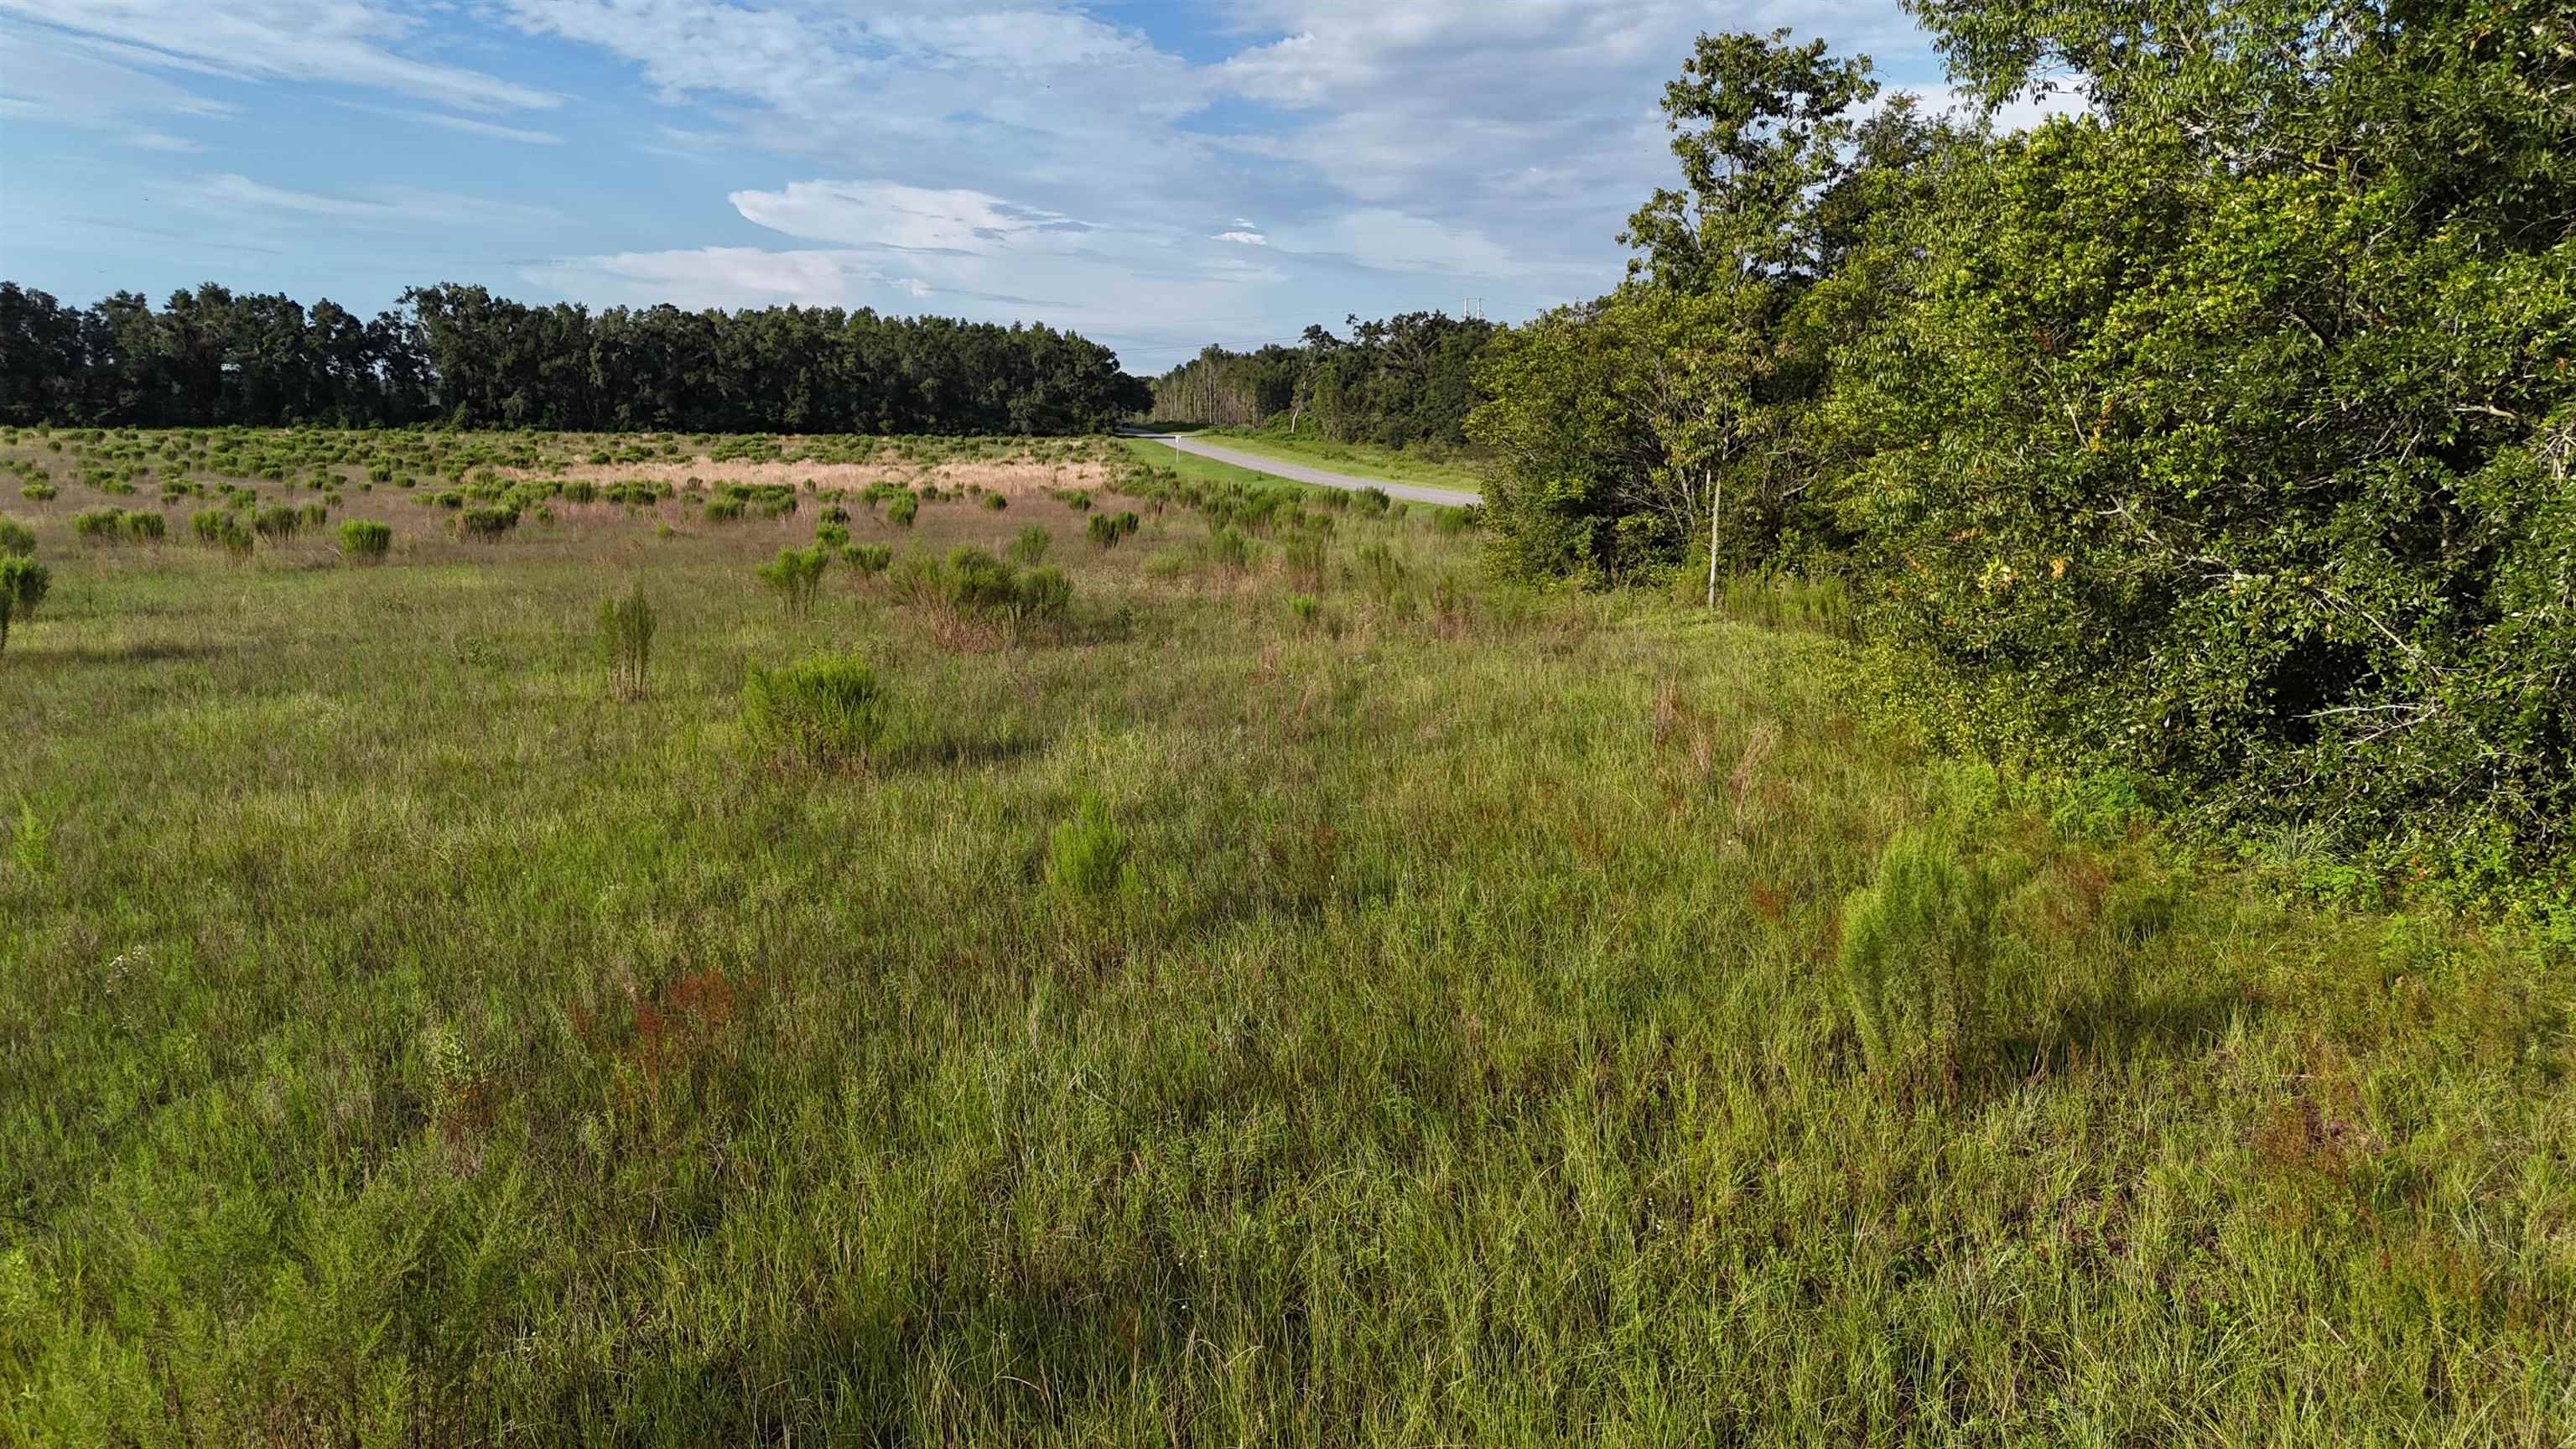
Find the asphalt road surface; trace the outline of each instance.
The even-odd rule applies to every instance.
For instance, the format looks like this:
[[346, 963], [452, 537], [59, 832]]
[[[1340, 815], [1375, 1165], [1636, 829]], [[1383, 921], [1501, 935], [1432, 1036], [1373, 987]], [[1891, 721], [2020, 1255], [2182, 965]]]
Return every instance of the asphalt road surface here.
[[1309, 484], [1352, 490], [1379, 488], [1395, 499], [1436, 505], [1471, 506], [1481, 502], [1478, 493], [1403, 483], [1333, 472], [1232, 449], [1184, 435], [1164, 435], [1130, 431], [1127, 436], [1143, 438], [1204, 458]]

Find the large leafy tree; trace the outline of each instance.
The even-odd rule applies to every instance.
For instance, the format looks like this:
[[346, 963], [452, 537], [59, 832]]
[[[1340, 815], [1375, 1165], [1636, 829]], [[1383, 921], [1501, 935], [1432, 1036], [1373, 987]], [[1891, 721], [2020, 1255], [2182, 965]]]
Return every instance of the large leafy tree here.
[[1988, 737], [2074, 742], [2147, 770], [2214, 817], [2299, 823], [2356, 847], [2403, 846], [2503, 877], [2560, 848], [2576, 802], [2576, 623], [2565, 460], [2576, 419], [2576, 197], [2569, 22], [2560, 7], [2531, 4], [2303, 4], [1927, 6], [1926, 15], [1969, 80], [2001, 96], [2070, 66], [2098, 113], [1999, 141], [1911, 224], [1911, 303], [1852, 349], [1837, 410], [1872, 443], [1851, 488], [1849, 520], [1870, 545], [1891, 635], [1936, 671]]
[[1879, 94], [1866, 59], [1834, 59], [1820, 43], [1794, 45], [1780, 33], [1704, 35], [1662, 100], [1683, 184], [1658, 190], [1632, 217], [1622, 239], [1636, 251], [1627, 285], [1594, 305], [1555, 314], [1530, 336], [1503, 341], [1490, 352], [1474, 432], [1500, 455], [1488, 496], [1507, 559], [1517, 568], [1625, 579], [1671, 565], [1698, 548], [1710, 599], [1722, 570], [1762, 566], [1815, 537], [1824, 520], [1809, 498], [1817, 478], [1807, 415], [1825, 388], [1836, 315], [1858, 306], [1848, 289], [1820, 296], [1864, 234], [1895, 169], [1919, 162], [1937, 134], [1903, 97], [1869, 120], [1860, 111]]

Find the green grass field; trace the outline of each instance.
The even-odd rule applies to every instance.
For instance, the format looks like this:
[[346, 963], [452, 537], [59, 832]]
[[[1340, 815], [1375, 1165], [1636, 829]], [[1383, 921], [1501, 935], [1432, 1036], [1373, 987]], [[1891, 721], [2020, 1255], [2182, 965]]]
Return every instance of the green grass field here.
[[[1480, 581], [1475, 542], [1429, 512], [1251, 523], [1132, 474], [1085, 515], [1053, 494], [1093, 444], [1018, 462], [1031, 485], [925, 503], [910, 530], [853, 505], [852, 537], [928, 554], [1045, 527], [1076, 596], [1050, 628], [971, 627], [836, 564], [802, 620], [753, 581], [754, 564], [813, 536], [819, 491], [782, 517], [711, 523], [686, 483], [652, 504], [551, 502], [487, 544], [415, 500], [521, 455], [540, 473], [570, 467], [588, 440], [408, 445], [449, 480], [365, 486], [371, 438], [312, 433], [211, 450], [185, 476], [295, 456], [261, 491], [392, 523], [388, 561], [355, 566], [309, 535], [261, 541], [242, 562], [192, 541], [183, 501], [162, 543], [82, 542], [76, 510], [150, 507], [164, 439], [11, 439], [0, 453], [60, 490], [1, 510], [31, 524], [54, 590], [0, 665], [0, 1442], [36, 1444], [2566, 1444], [2576, 1417], [2576, 1123], [2567, 963], [2502, 927], [2306, 906], [2257, 878], [2184, 868], [2153, 832], [1927, 758], [1872, 718], [1842, 642], [1632, 596], [1528, 595]], [[1854, 1013], [1847, 903], [1898, 833], [1930, 829], [1992, 881], [1991, 999], [1930, 1076], [1881, 1063]], [[792, 765], [747, 733], [737, 701], [752, 668], [854, 650], [885, 689], [883, 730], [863, 769]], [[632, 585], [659, 614], [642, 698], [612, 696], [592, 617]], [[600, 445], [683, 469], [727, 476], [678, 439]], [[1127, 508], [1141, 526], [1112, 549], [1085, 544], [1087, 518]]]
[[1466, 463], [1437, 461], [1407, 451], [1366, 443], [1336, 443], [1309, 432], [1294, 436], [1266, 429], [1221, 427], [1194, 429], [1193, 434], [1219, 446], [1343, 473], [1398, 482], [1478, 493], [1485, 487], [1481, 472]]

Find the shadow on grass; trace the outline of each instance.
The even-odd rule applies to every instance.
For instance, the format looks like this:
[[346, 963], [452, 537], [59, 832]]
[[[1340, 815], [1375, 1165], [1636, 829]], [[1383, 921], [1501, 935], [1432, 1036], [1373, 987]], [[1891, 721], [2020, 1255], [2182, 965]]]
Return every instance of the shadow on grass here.
[[875, 763], [880, 770], [979, 766], [1005, 763], [1041, 754], [1051, 745], [1051, 739], [1034, 734], [990, 738], [936, 730], [928, 734], [891, 741], [879, 750]]
[[229, 652], [229, 647], [211, 644], [148, 641], [119, 646], [76, 645], [64, 648], [40, 648], [13, 644], [3, 657], [12, 663], [22, 659], [35, 669], [57, 669], [89, 665], [125, 665], [168, 662], [206, 662]]
[[2001, 1050], [2006, 1059], [2028, 1075], [2061, 1075], [2083, 1064], [2125, 1061], [2144, 1052], [2187, 1051], [2215, 1044], [2237, 1018], [2253, 1016], [2260, 1007], [2232, 989], [2210, 989], [2148, 996], [2100, 995], [2058, 1011], [2042, 1031], [2004, 1040]]

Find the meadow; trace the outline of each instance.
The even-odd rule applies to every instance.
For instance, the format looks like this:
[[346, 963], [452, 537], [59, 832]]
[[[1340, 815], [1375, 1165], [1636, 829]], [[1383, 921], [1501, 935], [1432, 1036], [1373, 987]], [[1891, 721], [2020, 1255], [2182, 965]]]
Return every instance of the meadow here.
[[1524, 590], [1488, 578], [1471, 516], [1151, 465], [1114, 441], [10, 430], [0, 503], [51, 582], [0, 658], [0, 1442], [36, 1444], [1311, 1443], [2565, 1445], [2576, 1419], [2576, 1094], [2565, 945], [2492, 920], [2340, 909], [2190, 855], [2133, 810], [1932, 755], [1884, 718], [1833, 609], [1745, 583], [1713, 614], [1647, 595]]

